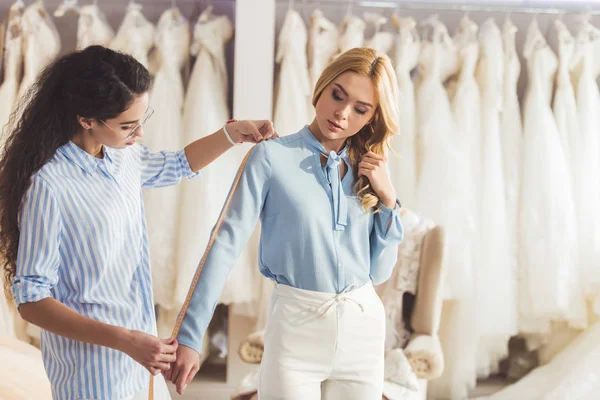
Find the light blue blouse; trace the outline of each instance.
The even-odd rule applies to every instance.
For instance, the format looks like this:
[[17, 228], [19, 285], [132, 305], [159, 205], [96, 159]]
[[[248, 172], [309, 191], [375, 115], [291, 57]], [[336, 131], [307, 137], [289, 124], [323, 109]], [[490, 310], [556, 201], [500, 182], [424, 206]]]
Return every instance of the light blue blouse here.
[[[365, 212], [353, 191], [354, 175], [351, 167], [340, 182], [336, 164], [338, 156], [349, 166], [346, 150], [331, 155], [325, 168], [321, 164], [320, 153], [328, 154], [306, 126], [298, 133], [257, 144], [249, 158], [215, 241], [209, 254], [182, 324], [178, 339], [180, 344], [200, 351], [202, 340], [229, 272], [246, 244], [260, 218], [261, 224], [259, 262], [261, 274], [279, 283], [302, 289], [330, 293], [339, 293], [351, 285], [361, 286], [371, 280], [375, 285], [386, 281], [390, 276], [397, 260], [397, 245], [402, 241], [403, 235], [399, 202], [393, 210], [380, 203], [381, 211], [375, 214]], [[328, 175], [337, 177], [329, 182]]]

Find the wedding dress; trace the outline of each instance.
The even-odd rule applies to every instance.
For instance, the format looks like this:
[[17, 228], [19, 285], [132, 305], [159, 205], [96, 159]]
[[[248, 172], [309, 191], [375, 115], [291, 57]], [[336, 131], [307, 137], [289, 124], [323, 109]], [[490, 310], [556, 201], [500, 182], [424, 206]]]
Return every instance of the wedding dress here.
[[364, 41], [364, 47], [371, 48], [383, 54], [389, 54], [394, 44], [394, 35], [390, 32], [381, 31], [381, 26], [387, 22], [387, 18], [379, 14], [373, 13], [365, 13], [365, 22], [375, 25], [375, 32], [373, 36]]
[[550, 334], [551, 321], [565, 319], [574, 312], [579, 315], [583, 304], [572, 304], [573, 295], [582, 289], [575, 287], [578, 267], [577, 256], [577, 234], [575, 224], [575, 211], [571, 191], [569, 169], [562, 147], [557, 125], [550, 107], [553, 80], [557, 67], [557, 60], [534, 19], [528, 29], [524, 49], [528, 70], [528, 85], [523, 114], [524, 133], [521, 195], [520, 202], [520, 256], [519, 297], [520, 329], [521, 333]]
[[20, 85], [17, 98], [21, 99], [29, 89], [37, 78], [39, 73], [59, 54], [61, 45], [59, 34], [51, 16], [45, 9], [43, 1], [38, 0], [25, 8], [22, 18], [23, 40], [24, 75]]
[[481, 92], [481, 159], [479, 225], [479, 249], [476, 285], [479, 331], [478, 376], [486, 376], [497, 371], [501, 359], [508, 355], [508, 339], [516, 334], [518, 317], [516, 300], [517, 288], [517, 272], [510, 253], [509, 240], [509, 230], [502, 159], [500, 123], [500, 117], [502, 102], [504, 64], [502, 36], [500, 30], [493, 19], [489, 19], [482, 25], [480, 33], [481, 55], [476, 74]]
[[290, 8], [287, 13], [278, 39], [277, 53], [275, 58], [279, 66], [279, 72], [277, 80], [273, 121], [275, 130], [282, 136], [294, 133], [310, 122], [310, 116], [314, 114], [311, 103], [312, 97], [312, 88], [310, 82], [306, 52], [307, 40], [307, 31], [302, 17], [294, 10]]
[[307, 52], [309, 69], [310, 83], [311, 92], [313, 91], [318, 79], [322, 72], [332, 59], [337, 49], [338, 43], [338, 30], [336, 25], [324, 16], [322, 10], [316, 9], [312, 14], [310, 19], [311, 23], [308, 35], [308, 48]]
[[520, 105], [517, 93], [517, 85], [521, 70], [520, 61], [516, 49], [516, 37], [517, 29], [511, 19], [507, 18], [504, 23], [502, 29], [504, 56], [504, 73], [501, 121], [501, 144], [503, 159], [504, 182], [505, 188], [508, 231], [512, 270], [518, 271], [518, 205], [520, 189], [523, 139]]
[[105, 16], [96, 4], [80, 6], [77, 28], [77, 49], [83, 49], [91, 45], [100, 45], [108, 47], [112, 41], [115, 35], [114, 30], [108, 22]]
[[125, 16], [120, 27], [111, 43], [111, 48], [131, 55], [139, 62], [147, 68], [149, 67], [149, 53], [154, 44], [155, 27], [145, 17], [142, 12], [142, 5], [133, 1], [128, 4]]
[[[179, 150], [185, 146], [182, 113], [184, 93], [181, 71], [189, 57], [190, 32], [188, 22], [177, 8], [171, 8], [162, 13], [156, 28], [155, 46], [160, 54], [159, 68], [155, 76], [149, 103], [154, 110], [154, 114], [144, 126], [145, 134], [142, 142], [152, 151]], [[160, 307], [159, 312], [179, 312], [173, 309], [173, 299], [175, 283], [178, 267], [174, 259], [178, 217], [180, 188], [175, 186], [165, 188], [145, 190], [144, 197], [150, 249], [154, 298], [155, 304]], [[173, 326], [159, 318], [158, 331], [160, 337], [169, 337]]]
[[417, 162], [416, 124], [415, 90], [411, 75], [411, 71], [417, 66], [420, 52], [420, 40], [415, 21], [412, 17], [403, 18], [393, 17], [392, 20], [398, 31], [398, 36], [396, 40], [395, 57], [395, 70], [400, 93], [398, 106], [400, 114], [400, 131], [392, 138], [391, 147], [393, 151], [389, 156], [388, 160], [392, 182], [399, 197], [407, 208], [412, 209], [416, 208]]
[[336, 57], [350, 49], [364, 46], [364, 40], [366, 24], [362, 19], [353, 15], [347, 15], [344, 19], [340, 31], [340, 37], [338, 49], [338, 54], [334, 57]]
[[479, 44], [477, 38], [478, 26], [466, 16], [461, 19], [458, 31], [453, 39], [454, 45], [458, 49], [459, 71], [452, 101], [452, 109], [455, 126], [455, 135], [454, 144], [462, 156], [455, 165], [454, 173], [461, 176], [463, 205], [466, 211], [461, 236], [465, 244], [465, 256], [462, 262], [452, 266], [455, 271], [446, 274], [446, 284], [452, 288], [453, 298], [444, 301], [439, 334], [444, 354], [444, 370], [441, 376], [431, 384], [431, 393], [437, 398], [464, 399], [475, 384], [475, 369], [477, 342], [477, 331], [476, 302], [474, 296], [476, 248], [478, 196], [480, 185], [474, 172], [481, 170], [480, 129], [480, 94], [474, 74], [479, 54]]
[[[586, 263], [596, 265], [600, 260], [599, 246], [593, 242], [600, 239], [600, 228], [593, 221], [600, 222], [600, 214], [593, 205], [600, 201], [598, 179], [591, 183], [589, 179], [583, 179], [594, 166], [599, 173], [597, 151], [590, 152], [589, 147], [595, 145], [600, 151], [600, 143], [595, 134], [591, 135], [585, 120], [581, 120], [587, 132], [582, 135], [575, 94], [571, 81], [570, 72], [574, 57], [575, 41], [563, 22], [557, 19], [555, 26], [558, 42], [559, 61], [553, 105], [553, 111], [568, 171], [569, 186], [573, 191], [564, 195], [572, 195], [576, 217], [572, 223], [577, 233], [577, 240], [575, 249], [578, 259], [579, 268], [570, 271], [572, 282], [570, 304], [571, 308], [565, 317], [573, 327], [584, 329], [587, 325], [587, 318], [584, 296], [581, 292]], [[591, 70], [588, 65], [584, 65], [580, 79], [582, 84], [590, 84], [589, 88], [584, 87], [578, 90], [584, 109], [587, 97], [599, 95], [597, 87], [590, 74]], [[582, 117], [598, 118], [595, 114], [587, 114], [582, 110]]]
[[[457, 140], [458, 136], [450, 102], [446, 91], [442, 83], [457, 68], [454, 60], [458, 58], [455, 45], [449, 35], [446, 27], [438, 19], [431, 21], [433, 34], [430, 40], [423, 40], [419, 62], [419, 70], [422, 76], [416, 94], [418, 126], [418, 139], [420, 160], [416, 199], [417, 214], [444, 227], [446, 234], [444, 253], [446, 276], [440, 336], [445, 357], [452, 359], [461, 351], [452, 345], [466, 343], [453, 336], [456, 331], [454, 321], [465, 319], [461, 312], [465, 311], [466, 307], [454, 307], [466, 293], [457, 291], [457, 281], [448, 278], [471, 265], [472, 247], [463, 234], [465, 228], [473, 218], [473, 210], [469, 208], [464, 195], [466, 187], [471, 184], [466, 175], [462, 174], [461, 160], [465, 159]], [[455, 390], [462, 390], [462, 383], [457, 383], [451, 378], [431, 381], [430, 390], [432, 398], [444, 398]]]
[[595, 313], [600, 314], [600, 212], [598, 206], [600, 199], [600, 138], [597, 134], [600, 130], [600, 95], [593, 70], [594, 50], [600, 48], [595, 46], [594, 42], [600, 42], [598, 32], [590, 23], [586, 22], [582, 26], [577, 36], [577, 47], [576, 54], [573, 59], [576, 94], [579, 128], [579, 135], [572, 138], [573, 171], [574, 181], [573, 187], [577, 214], [579, 233], [578, 241], [580, 252], [579, 262], [581, 274], [584, 282], [583, 291], [590, 300], [596, 299]]
[[[422, 73], [422, 80], [417, 90], [417, 113], [419, 124], [418, 140], [422, 157], [419, 169], [420, 173], [417, 186], [417, 214], [432, 220], [446, 229], [447, 234], [445, 260], [448, 266], [448, 277], [457, 270], [461, 270], [466, 263], [470, 262], [470, 244], [464, 240], [462, 233], [465, 221], [470, 219], [472, 212], [465, 203], [463, 195], [466, 183], [466, 177], [457, 173], [457, 165], [463, 156], [460, 152], [460, 148], [455, 141], [457, 136], [449, 98], [442, 83], [442, 71], [447, 70], [444, 66], [447, 60], [445, 54], [455, 50], [454, 46], [445, 26], [439, 21], [434, 22], [432, 39], [423, 41], [419, 63], [419, 68]], [[447, 281], [445, 292], [445, 299], [460, 297], [461, 293]]]
[[540, 400], [591, 400], [596, 399], [600, 389], [600, 321], [592, 325], [582, 333], [548, 364], [537, 368], [515, 383], [486, 398], [492, 400], [533, 399]]
[[[168, 321], [174, 322], [178, 312], [185, 300], [194, 274], [208, 243], [211, 231], [218, 217], [234, 175], [246, 151], [245, 146], [237, 146], [203, 169], [200, 177], [191, 181], [183, 181], [180, 186], [180, 208], [178, 216], [174, 263], [177, 267], [172, 305], [172, 311], [159, 320], [160, 325], [169, 325]], [[183, 108], [183, 143], [190, 143], [217, 131], [229, 118], [229, 111], [227, 103], [228, 82], [225, 55], [225, 47], [233, 35], [233, 26], [227, 16], [214, 16], [211, 7], [207, 7], [199, 17], [193, 29], [192, 42], [189, 52], [196, 58], [188, 86]], [[238, 292], [240, 296], [248, 297], [246, 287], [251, 284], [237, 275], [236, 270], [252, 267], [243, 261], [247, 258], [243, 254], [230, 274], [220, 302], [226, 294], [231, 292], [232, 281], [242, 287]], [[208, 356], [208, 334], [203, 342], [202, 361]]]
[[[183, 182], [181, 206], [176, 251], [176, 264], [180, 269], [177, 274], [175, 304], [181, 305], [185, 299], [192, 277], [208, 243], [211, 231], [217, 220], [240, 164], [248, 150], [247, 146], [236, 146], [203, 169], [201, 177], [192, 181]], [[224, 48], [233, 35], [233, 27], [227, 16], [211, 16], [209, 12], [204, 12], [200, 17], [194, 29], [192, 51], [197, 57], [193, 70], [184, 107], [184, 118], [185, 144], [204, 137], [220, 129], [230, 116], [227, 102], [227, 72], [225, 63]], [[246, 304], [254, 302], [259, 295], [258, 286], [259, 269], [257, 264], [258, 256], [258, 238], [255, 234], [250, 239], [246, 248], [241, 254], [229, 275], [219, 301], [225, 304]], [[246, 316], [253, 316], [257, 311], [248, 307], [242, 310]]]

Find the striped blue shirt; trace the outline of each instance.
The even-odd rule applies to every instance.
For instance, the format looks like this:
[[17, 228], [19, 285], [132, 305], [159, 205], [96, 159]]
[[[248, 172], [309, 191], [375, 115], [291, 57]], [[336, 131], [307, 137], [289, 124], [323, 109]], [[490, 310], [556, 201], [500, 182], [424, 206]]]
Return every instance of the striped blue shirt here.
[[[203, 336], [210, 321], [228, 274], [259, 220], [261, 224], [259, 264], [263, 275], [279, 283], [302, 289], [328, 293], [341, 293], [352, 285], [361, 286], [370, 281], [381, 284], [390, 277], [397, 260], [397, 245], [402, 241], [404, 232], [401, 220], [399, 202], [393, 210], [380, 203], [380, 213], [366, 213], [353, 189], [355, 178], [353, 169], [349, 168], [341, 182], [341, 196], [345, 196], [344, 218], [339, 219], [335, 205], [340, 203], [321, 164], [321, 153], [327, 153], [308, 128], [304, 128], [297, 133], [256, 145], [248, 160], [205, 264], [177, 338], [180, 344], [200, 351]], [[349, 165], [347, 153], [341, 152], [341, 158]], [[343, 229], [338, 226], [340, 219], [345, 225]]]
[[[32, 184], [23, 201], [20, 216], [20, 239], [16, 273], [12, 289], [17, 305], [53, 297], [82, 315], [102, 322], [152, 334], [156, 333], [148, 242], [142, 194], [142, 188], [163, 187], [179, 183], [183, 177], [191, 178], [199, 174], [192, 172], [184, 151], [151, 153], [147, 148], [139, 144], [120, 150], [105, 148], [105, 158], [94, 158], [70, 141], [60, 148], [49, 162], [32, 177]], [[115, 400], [130, 396], [147, 385], [149, 373], [126, 354], [107, 348], [68, 339], [42, 330], [41, 345], [45, 367], [52, 385], [53, 398], [62, 400], [87, 399]]]

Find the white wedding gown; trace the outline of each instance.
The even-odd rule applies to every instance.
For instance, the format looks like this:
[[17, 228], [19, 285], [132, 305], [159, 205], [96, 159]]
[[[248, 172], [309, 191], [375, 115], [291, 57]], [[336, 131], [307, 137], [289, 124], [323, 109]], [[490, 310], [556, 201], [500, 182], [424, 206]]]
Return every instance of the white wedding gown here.
[[479, 44], [477, 38], [478, 26], [466, 16], [460, 22], [458, 31], [453, 40], [455, 46], [458, 51], [459, 70], [453, 98], [451, 103], [455, 130], [454, 144], [462, 156], [456, 160], [454, 173], [461, 177], [463, 205], [463, 229], [460, 236], [464, 242], [466, 255], [461, 263], [450, 267], [455, 271], [446, 273], [446, 284], [453, 289], [453, 297], [444, 302], [439, 333], [440, 340], [444, 354], [444, 370], [441, 377], [431, 382], [431, 391], [433, 398], [464, 399], [475, 383], [477, 336], [476, 302], [474, 298], [476, 247], [476, 221], [479, 187], [474, 172], [480, 170], [480, 98], [478, 86], [474, 76], [479, 54]]
[[[211, 231], [219, 215], [235, 173], [246, 150], [240, 146], [232, 149], [202, 170], [202, 176], [190, 181], [185, 181], [180, 185], [181, 193], [180, 208], [178, 218], [174, 263], [177, 267], [172, 310], [159, 323], [168, 325], [167, 320], [174, 322], [185, 300], [195, 272], [208, 243]], [[227, 103], [227, 72], [225, 56], [225, 46], [233, 37], [233, 26], [227, 16], [213, 16], [212, 7], [208, 7], [199, 17], [193, 29], [192, 41], [190, 53], [196, 57], [184, 102], [183, 117], [183, 143], [189, 143], [206, 136], [220, 129], [229, 118], [229, 111]], [[247, 280], [239, 279], [235, 273], [236, 269], [250, 268], [244, 260], [244, 253], [229, 276], [223, 295], [231, 289], [232, 282], [245, 289], [248, 284]], [[202, 355], [203, 361], [207, 355], [209, 335], [205, 335]], [[240, 296], [244, 296], [247, 292], [239, 291]]]
[[454, 38], [454, 43], [458, 51], [459, 69], [452, 106], [452, 111], [456, 129], [454, 142], [462, 156], [455, 165], [455, 173], [463, 177], [462, 188], [463, 204], [465, 209], [462, 235], [468, 254], [462, 263], [452, 266], [455, 271], [446, 273], [446, 285], [452, 288], [453, 298], [444, 302], [439, 334], [444, 354], [444, 370], [441, 377], [432, 382], [432, 393], [440, 398], [459, 399], [466, 398], [468, 392], [475, 384], [475, 376], [477, 341], [477, 332], [476, 302], [474, 297], [475, 285], [476, 250], [478, 197], [480, 185], [475, 172], [481, 170], [480, 129], [479, 113], [481, 100], [474, 74], [479, 54], [479, 43], [477, 39], [478, 26], [466, 16], [460, 22], [458, 31]]
[[315, 116], [314, 108], [312, 105], [312, 95], [317, 82], [322, 72], [330, 62], [334, 56], [338, 45], [338, 30], [336, 25], [324, 16], [321, 10], [317, 9], [311, 14], [310, 27], [308, 32], [307, 59], [309, 71], [309, 82], [310, 94], [307, 99], [308, 101], [308, 117], [307, 122]]
[[114, 38], [115, 34], [114, 30], [108, 22], [105, 16], [96, 4], [92, 4], [90, 5], [83, 5], [79, 10], [79, 17], [77, 27], [77, 49], [83, 49], [92, 45], [101, 45], [107, 47], [109, 46]]
[[[176, 264], [179, 269], [176, 287], [175, 304], [180, 306], [183, 302], [195, 271], [208, 243], [211, 231], [217, 220], [237, 171], [248, 150], [248, 146], [236, 146], [202, 170], [202, 176], [192, 181], [183, 182], [176, 254]], [[227, 16], [212, 17], [205, 12], [200, 17], [194, 29], [192, 53], [197, 55], [190, 82], [184, 108], [184, 130], [186, 134], [185, 143], [204, 137], [220, 129], [230, 116], [227, 101], [227, 74], [224, 47], [233, 36], [233, 27]], [[256, 301], [259, 297], [258, 240], [257, 235], [253, 235], [229, 275], [218, 303], [235, 304], [234, 313], [253, 317], [257, 311], [247, 305]]]
[[382, 54], [389, 54], [394, 45], [395, 37], [393, 33], [380, 30], [380, 27], [387, 22], [387, 18], [381, 15], [374, 13], [365, 13], [365, 20], [367, 23], [375, 25], [375, 33], [369, 38], [364, 41], [364, 47], [371, 48]]
[[310, 122], [311, 115], [314, 115], [311, 103], [312, 95], [306, 50], [307, 46], [307, 29], [301, 16], [294, 9], [289, 9], [287, 13], [279, 35], [275, 60], [279, 65], [279, 72], [275, 92], [275, 103], [273, 117], [274, 129], [282, 136], [294, 133]]
[[540, 334], [550, 334], [551, 321], [568, 319], [574, 315], [579, 315], [582, 304], [573, 303], [574, 295], [582, 290], [576, 287], [577, 253], [577, 234], [575, 224], [575, 211], [571, 191], [569, 169], [563, 150], [557, 126], [550, 105], [553, 79], [557, 68], [557, 60], [534, 19], [528, 29], [524, 50], [528, 71], [528, 85], [523, 114], [524, 118], [523, 177], [520, 204], [520, 278], [519, 297], [520, 329], [521, 333]]
[[[572, 279], [571, 297], [570, 301], [571, 307], [566, 316], [567, 321], [575, 328], [582, 329], [587, 326], [587, 314], [584, 300], [582, 279], [586, 270], [581, 266], [595, 263], [587, 257], [592, 257], [594, 249], [594, 241], [600, 239], [599, 233], [600, 214], [595, 207], [589, 207], [599, 201], [598, 185], [592, 186], [589, 179], [582, 179], [589, 174], [590, 168], [595, 168], [599, 173], [597, 152], [588, 150], [587, 146], [595, 145], [598, 150], [600, 145], [596, 134], [591, 135], [591, 141], [586, 140], [590, 137], [589, 126], [583, 126], [588, 131], [586, 135], [582, 134], [575, 94], [571, 80], [571, 66], [573, 62], [575, 47], [575, 41], [563, 21], [557, 20], [555, 26], [558, 39], [558, 48], [559, 60], [553, 104], [553, 111], [569, 174], [569, 185], [572, 189], [572, 193], [565, 193], [573, 196], [576, 218], [573, 222], [573, 226], [578, 232], [575, 250], [578, 257], [575, 265], [580, 267], [569, 272]], [[591, 70], [588, 65], [584, 64], [580, 78], [582, 84], [589, 84], [590, 88], [583, 88], [578, 91], [584, 104], [587, 92], [598, 97], [598, 88], [593, 79], [589, 81]], [[595, 266], [600, 260], [599, 253], [596, 253]], [[585, 181], [585, 189], [581, 187]], [[596, 244], [596, 252], [600, 248]], [[597, 117], [595, 114], [588, 117]]]
[[464, 193], [468, 178], [458, 173], [460, 160], [463, 156], [460, 147], [456, 142], [457, 135], [450, 102], [442, 82], [447, 76], [442, 75], [442, 71], [449, 71], [446, 54], [456, 52], [455, 48], [445, 26], [440, 21], [436, 21], [433, 30], [432, 40], [423, 41], [420, 55], [419, 68], [422, 80], [417, 89], [417, 113], [419, 124], [418, 139], [421, 157], [420, 174], [417, 186], [417, 214], [434, 221], [446, 229], [445, 258], [448, 273], [445, 288], [445, 299], [461, 298], [460, 288], [454, 286], [453, 274], [463, 269], [466, 263], [470, 263], [471, 254], [470, 245], [463, 237], [464, 224], [472, 212], [465, 202]]
[[9, 12], [7, 25], [4, 42], [4, 54], [3, 58], [4, 68], [4, 79], [0, 88], [0, 126], [3, 135], [0, 144], [0, 149], [4, 144], [4, 133], [5, 127], [9, 121], [10, 116], [16, 106], [17, 96], [22, 73], [23, 58], [23, 38], [22, 19], [23, 7], [17, 3], [13, 3]]
[[[311, 15], [309, 32], [308, 33], [308, 41], [307, 54], [309, 71], [311, 94], [322, 72], [332, 59], [337, 49], [338, 43], [338, 30], [336, 25], [324, 16], [322, 10], [316, 9]], [[309, 100], [309, 105], [312, 110], [311, 102], [312, 97]]]
[[[473, 210], [469, 207], [464, 195], [466, 187], [471, 184], [467, 176], [461, 173], [460, 161], [464, 156], [458, 143], [454, 118], [448, 96], [442, 83], [455, 69], [456, 49], [444, 25], [437, 20], [433, 22], [433, 32], [432, 39], [422, 41], [419, 69], [422, 74], [422, 79], [417, 91], [418, 140], [421, 157], [417, 187], [417, 213], [444, 227], [446, 232], [445, 257], [446, 278], [470, 265], [472, 256], [470, 242], [463, 235], [465, 225], [472, 217]], [[470, 312], [468, 308], [458, 306], [465, 294], [456, 290], [456, 280], [447, 279], [445, 283], [444, 303], [440, 332], [443, 350], [450, 360], [459, 355], [461, 347], [456, 347], [455, 344], [463, 345], [468, 343], [455, 336], [457, 325], [453, 322], [464, 320], [463, 312]], [[456, 380], [451, 375], [450, 379], [432, 381], [430, 387], [432, 396], [444, 398], [451, 391], [463, 389], [461, 381], [455, 385]]]
[[347, 15], [343, 21], [340, 30], [340, 35], [338, 47], [338, 53], [336, 57], [350, 49], [364, 46], [366, 24], [362, 19], [353, 15]]
[[420, 52], [420, 39], [414, 18], [396, 18], [392, 19], [398, 31], [398, 35], [396, 39], [395, 58], [395, 70], [399, 88], [400, 131], [392, 138], [391, 147], [393, 151], [389, 156], [388, 160], [392, 182], [399, 197], [404, 205], [409, 209], [416, 209], [417, 159], [416, 125], [415, 90], [411, 76], [411, 72], [417, 66]]
[[128, 5], [126, 9], [126, 13], [121, 25], [111, 43], [110, 48], [130, 55], [147, 68], [149, 67], [149, 53], [154, 44], [155, 27], [145, 17], [142, 12], [142, 5], [132, 1]]
[[511, 336], [516, 334], [518, 317], [516, 300], [517, 290], [517, 272], [510, 253], [509, 240], [509, 230], [502, 159], [500, 123], [500, 117], [502, 102], [504, 62], [502, 36], [500, 30], [493, 19], [489, 19], [482, 25], [480, 33], [481, 55], [476, 74], [481, 92], [481, 182], [480, 191], [481, 199], [479, 213], [479, 257], [477, 270], [476, 289], [479, 328], [478, 376], [486, 376], [497, 371], [499, 361], [508, 354], [508, 341]]
[[455, 93], [451, 103], [455, 128], [455, 138], [454, 142], [462, 155], [455, 166], [457, 174], [461, 175], [463, 186], [462, 196], [463, 208], [468, 212], [464, 215], [462, 236], [469, 255], [464, 259], [459, 268], [449, 275], [446, 280], [455, 294], [453, 298], [470, 297], [474, 294], [474, 274], [475, 263], [478, 258], [475, 251], [476, 243], [478, 206], [480, 202], [479, 193], [481, 183], [477, 171], [481, 171], [481, 123], [480, 119], [481, 103], [479, 89], [474, 75], [480, 52], [477, 38], [478, 26], [466, 16], [460, 23], [458, 34], [454, 38], [454, 43], [458, 51], [459, 71]]
[[501, 148], [502, 148], [507, 220], [509, 241], [509, 252], [512, 258], [511, 263], [513, 269], [518, 272], [519, 265], [518, 260], [518, 205], [520, 189], [523, 139], [520, 105], [517, 92], [517, 86], [521, 69], [520, 61], [516, 49], [516, 37], [517, 29], [511, 19], [507, 18], [503, 24], [502, 31], [504, 54], [504, 73], [501, 121]]
[[[190, 31], [188, 22], [177, 8], [170, 8], [161, 15], [156, 28], [155, 46], [160, 54], [160, 63], [154, 81], [149, 103], [154, 110], [154, 114], [144, 126], [145, 135], [142, 142], [152, 151], [171, 150], [179, 150], [185, 146], [182, 113], [184, 97], [184, 90], [181, 74], [182, 69], [189, 58]], [[150, 249], [154, 298], [155, 304], [159, 306], [159, 315], [180, 311], [173, 309], [175, 278], [178, 272], [178, 265], [174, 262], [180, 194], [181, 189], [177, 186], [145, 190], [144, 197]], [[169, 337], [173, 326], [172, 321], [165, 321], [159, 316], [158, 325], [159, 337]]]
[[594, 42], [600, 42], [597, 36], [597, 30], [588, 23], [584, 23], [577, 35], [577, 53], [573, 61], [576, 67], [575, 74], [575, 86], [579, 126], [579, 136], [572, 138], [572, 150], [575, 180], [573, 184], [579, 231], [579, 260], [581, 275], [584, 281], [583, 289], [586, 296], [592, 301], [597, 300], [594, 308], [595, 314], [600, 314], [600, 207], [600, 151], [600, 95], [594, 73], [594, 50], [600, 51], [600, 47], [595, 46]]
[[21, 81], [17, 98], [21, 99], [38, 77], [38, 74], [59, 54], [61, 46], [60, 38], [56, 27], [51, 16], [46, 10], [42, 1], [37, 1], [26, 7], [22, 17], [23, 41], [24, 75]]
[[517, 399], [554, 400], [596, 400], [600, 391], [600, 321], [592, 325], [582, 333], [548, 364], [535, 369], [517, 382], [486, 398], [490, 400], [513, 400]]

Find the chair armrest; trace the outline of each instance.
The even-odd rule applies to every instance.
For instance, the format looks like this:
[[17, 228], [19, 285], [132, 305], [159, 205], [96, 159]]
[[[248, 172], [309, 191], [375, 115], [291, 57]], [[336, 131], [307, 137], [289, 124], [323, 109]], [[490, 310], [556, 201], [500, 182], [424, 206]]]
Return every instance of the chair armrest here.
[[414, 334], [405, 349], [405, 353], [418, 379], [433, 380], [441, 376], [444, 368], [444, 358], [441, 344], [437, 335], [428, 335]]
[[444, 276], [445, 275], [443, 258], [444, 250], [444, 231], [440, 226], [436, 226], [429, 232], [424, 237], [422, 246], [417, 291], [415, 298], [415, 302], [410, 321], [412, 328], [415, 333], [427, 335], [437, 335], [439, 328], [441, 316], [443, 300]]
[[252, 333], [245, 339], [241, 342], [238, 352], [240, 357], [244, 362], [252, 364], [260, 364], [261, 362], [264, 350], [264, 330], [260, 330]]

